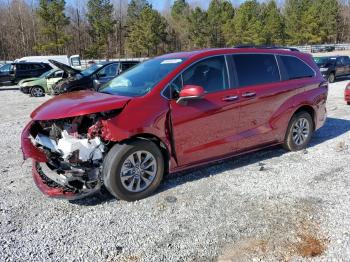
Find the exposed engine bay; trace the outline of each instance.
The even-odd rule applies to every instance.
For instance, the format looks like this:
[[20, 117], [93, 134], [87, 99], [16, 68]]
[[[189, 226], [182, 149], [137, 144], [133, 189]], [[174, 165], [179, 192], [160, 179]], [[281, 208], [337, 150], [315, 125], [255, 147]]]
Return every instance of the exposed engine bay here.
[[62, 189], [66, 192], [70, 192], [84, 196], [89, 195], [99, 190], [103, 183], [101, 176], [103, 160], [105, 155], [108, 151], [108, 143], [101, 138], [100, 133], [101, 126], [100, 121], [115, 115], [115, 112], [101, 113], [56, 120], [42, 121], [35, 121], [30, 131], [30, 137], [32, 144], [41, 149], [45, 154], [48, 160], [46, 163], [37, 163], [36, 169], [44, 182], [50, 187], [57, 187]]
[[71, 76], [69, 77], [61, 80], [54, 84], [52, 88], [52, 93], [53, 95], [57, 95], [62, 94], [66, 92], [65, 87], [67, 84], [68, 83], [74, 80], [75, 80], [76, 77], [75, 76]]

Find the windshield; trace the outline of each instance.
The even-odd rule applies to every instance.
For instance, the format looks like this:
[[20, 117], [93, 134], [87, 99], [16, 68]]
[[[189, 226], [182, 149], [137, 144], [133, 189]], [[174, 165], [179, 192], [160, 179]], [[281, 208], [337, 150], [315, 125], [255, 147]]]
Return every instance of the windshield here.
[[83, 76], [88, 76], [94, 73], [95, 71], [103, 66], [103, 64], [95, 64], [86, 69], [80, 72]]
[[39, 76], [39, 78], [44, 78], [48, 76], [52, 73], [56, 71], [58, 69], [54, 69], [50, 70], [46, 72]]
[[146, 94], [160, 81], [173, 70], [181, 64], [185, 59], [173, 59], [155, 58], [142, 63], [134, 67], [122, 74], [118, 76], [100, 88], [100, 92], [124, 96], [142, 96]]
[[321, 65], [330, 64], [334, 62], [335, 60], [335, 58], [327, 57], [314, 57], [314, 61], [315, 61], [317, 65]]

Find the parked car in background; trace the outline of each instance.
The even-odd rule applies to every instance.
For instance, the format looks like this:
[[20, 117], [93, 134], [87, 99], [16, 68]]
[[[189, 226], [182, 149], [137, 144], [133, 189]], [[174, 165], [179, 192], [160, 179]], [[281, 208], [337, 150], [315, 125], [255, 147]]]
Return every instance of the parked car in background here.
[[345, 90], [345, 92], [344, 97], [347, 104], [350, 105], [350, 82], [349, 82], [346, 87]]
[[81, 63], [80, 56], [78, 55], [66, 56], [68, 55], [56, 55], [52, 56], [31, 56], [23, 57], [19, 59], [16, 59], [15, 62], [37, 62], [50, 63], [49, 60], [54, 60], [64, 64], [80, 70], [81, 68]]
[[53, 94], [57, 95], [63, 93], [81, 90], [89, 89], [93, 89], [97, 90], [102, 84], [106, 83], [115, 77], [122, 72], [139, 63], [138, 61], [132, 61], [104, 62], [96, 63], [92, 65], [88, 68], [80, 72], [68, 66], [58, 62], [50, 60], [55, 66], [61, 69], [66, 72], [71, 76], [64, 80], [60, 81], [53, 86]]
[[30, 78], [21, 80], [18, 84], [20, 88], [20, 91], [26, 94], [29, 94], [34, 97], [40, 97], [45, 95], [45, 93], [49, 93], [50, 89], [50, 85], [51, 86], [55, 83], [63, 78], [64, 78], [68, 77], [66, 73], [59, 69], [53, 69], [44, 73], [40, 76], [36, 78]]
[[11, 71], [11, 64], [5, 64], [0, 67], [0, 85], [3, 84], [10, 84], [11, 82], [10, 69]]
[[0, 84], [16, 84], [21, 80], [26, 78], [37, 77], [48, 71], [52, 69], [52, 68], [49, 64], [45, 63], [27, 62], [22, 62], [18, 63], [11, 63], [11, 65], [6, 67], [0, 74]]
[[32, 119], [22, 132], [22, 148], [24, 159], [33, 158], [33, 178], [40, 190], [48, 196], [74, 199], [92, 194], [104, 186], [117, 198], [132, 201], [149, 196], [159, 185], [165, 173], [172, 173], [274, 145], [282, 144], [288, 150], [294, 151], [306, 148], [314, 131], [320, 128], [326, 120], [326, 102], [328, 91], [328, 84], [322, 76], [311, 55], [287, 49], [243, 48], [210, 49], [170, 54], [151, 59], [132, 68], [105, 84], [97, 91], [87, 90], [60, 95], [44, 103], [31, 114]]
[[316, 45], [311, 47], [311, 51], [312, 53], [323, 52], [331, 52], [335, 50], [335, 46], [333, 45], [325, 45], [327, 46], [321, 45]]
[[314, 59], [320, 70], [324, 78], [328, 80], [331, 84], [335, 81], [337, 77], [343, 76], [350, 75], [350, 58], [347, 56], [327, 56], [325, 57], [314, 57]]

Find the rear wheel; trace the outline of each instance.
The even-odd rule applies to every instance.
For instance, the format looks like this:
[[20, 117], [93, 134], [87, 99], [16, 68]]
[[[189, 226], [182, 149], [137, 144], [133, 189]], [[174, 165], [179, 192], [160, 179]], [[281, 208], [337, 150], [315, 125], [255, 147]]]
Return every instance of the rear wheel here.
[[329, 74], [328, 78], [328, 82], [330, 83], [334, 83], [335, 81], [335, 75], [333, 72]]
[[304, 111], [302, 111], [295, 114], [292, 118], [289, 124], [285, 138], [284, 145], [283, 143], [284, 148], [290, 151], [296, 151], [301, 150], [306, 148], [312, 136], [313, 130], [314, 130], [314, 126], [312, 118], [310, 114]]
[[44, 96], [45, 93], [43, 88], [39, 86], [35, 86], [31, 88], [30, 91], [30, 95], [34, 97], [40, 97]]
[[149, 140], [139, 140], [135, 140], [127, 143], [114, 145], [105, 158], [103, 165], [103, 177], [105, 186], [110, 193], [117, 198], [128, 201], [135, 201], [146, 197], [152, 194], [158, 187], [163, 177], [164, 169], [164, 158], [158, 146]]

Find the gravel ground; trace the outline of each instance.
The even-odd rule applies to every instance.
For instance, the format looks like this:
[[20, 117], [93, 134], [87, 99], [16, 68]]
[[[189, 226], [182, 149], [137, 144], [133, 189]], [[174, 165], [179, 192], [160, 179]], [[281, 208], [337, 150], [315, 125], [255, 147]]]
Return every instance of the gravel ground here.
[[101, 195], [77, 201], [56, 200], [44, 197], [35, 186], [30, 174], [31, 163], [22, 161], [20, 147], [20, 133], [32, 110], [48, 98], [31, 98], [15, 90], [0, 89], [0, 103], [2, 107], [0, 114], [1, 145], [0, 150], [0, 261], [204, 261], [349, 261], [350, 255], [350, 146], [350, 108], [343, 100], [343, 91], [348, 79], [331, 85], [328, 106], [328, 119], [324, 127], [315, 134], [308, 149], [301, 152], [288, 153], [278, 147], [239, 157], [190, 172], [169, 176], [154, 195], [146, 199], [132, 203], [115, 200]]

